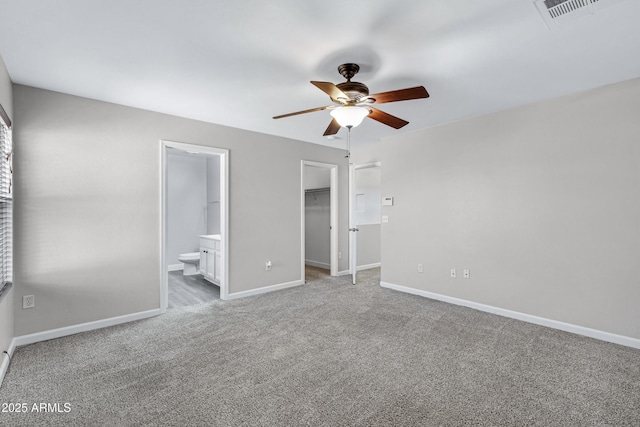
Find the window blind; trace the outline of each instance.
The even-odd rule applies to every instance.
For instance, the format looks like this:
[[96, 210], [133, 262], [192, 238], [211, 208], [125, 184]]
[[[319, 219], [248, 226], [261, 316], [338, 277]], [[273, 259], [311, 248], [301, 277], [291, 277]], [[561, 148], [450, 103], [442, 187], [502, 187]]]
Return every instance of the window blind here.
[[12, 218], [13, 210], [13, 197], [12, 166], [13, 154], [12, 133], [9, 119], [5, 119], [4, 115], [0, 115], [0, 225], [0, 291], [2, 290], [12, 282], [12, 265], [13, 247], [12, 242], [13, 222]]

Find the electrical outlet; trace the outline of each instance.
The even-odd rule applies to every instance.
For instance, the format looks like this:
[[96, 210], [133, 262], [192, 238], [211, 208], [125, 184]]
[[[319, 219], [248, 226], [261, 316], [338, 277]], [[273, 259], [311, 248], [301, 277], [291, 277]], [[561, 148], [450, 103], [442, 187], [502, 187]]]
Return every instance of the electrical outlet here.
[[419, 273], [423, 273], [423, 263], [422, 265], [421, 263], [417, 265], [417, 270]]
[[338, 258], [341, 259], [342, 257], [342, 253], [340, 250], [338, 253]]
[[35, 308], [35, 299], [34, 295], [27, 295], [23, 296], [23, 309]]
[[267, 271], [271, 271], [272, 267], [272, 265], [271, 261], [267, 261], [265, 266], [266, 270]]
[[464, 269], [463, 274], [465, 279], [469, 279], [470, 277], [470, 270], [468, 269]]
[[450, 272], [450, 277], [453, 279], [457, 278], [456, 277], [456, 269], [451, 269]]
[[384, 223], [388, 223], [389, 221], [389, 217], [387, 215], [383, 215], [381, 218], [381, 222]]

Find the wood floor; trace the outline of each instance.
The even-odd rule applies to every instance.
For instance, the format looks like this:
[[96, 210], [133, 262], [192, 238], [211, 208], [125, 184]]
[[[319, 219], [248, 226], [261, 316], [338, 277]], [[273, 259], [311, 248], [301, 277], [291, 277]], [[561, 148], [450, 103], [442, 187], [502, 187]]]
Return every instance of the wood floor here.
[[[219, 287], [203, 279], [201, 275], [184, 276], [182, 271], [171, 271], [168, 275], [168, 309], [173, 308], [191, 306], [211, 301], [211, 300], [220, 299], [220, 291]], [[305, 268], [305, 278], [307, 283], [330, 275], [329, 270], [319, 268], [307, 265]]]
[[329, 270], [316, 267], [308, 265], [305, 265], [305, 280], [307, 283], [331, 275]]
[[182, 271], [171, 271], [168, 275], [168, 309], [173, 308], [191, 306], [211, 301], [220, 298], [220, 291], [219, 287], [207, 281], [200, 275], [184, 276]]

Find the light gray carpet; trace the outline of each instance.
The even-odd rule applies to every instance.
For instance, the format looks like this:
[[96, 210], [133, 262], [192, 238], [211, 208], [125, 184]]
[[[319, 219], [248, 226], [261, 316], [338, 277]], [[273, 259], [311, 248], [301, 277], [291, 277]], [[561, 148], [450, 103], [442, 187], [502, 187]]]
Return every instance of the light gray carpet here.
[[0, 414], [0, 425], [159, 425], [268, 426], [287, 425], [366, 426], [409, 425], [538, 425], [543, 426], [640, 425], [640, 351], [378, 287], [377, 269], [360, 275], [364, 283], [351, 287], [347, 278], [333, 279], [319, 277], [308, 285], [260, 296], [175, 309], [159, 317], [18, 348], [0, 393], [0, 402], [70, 402], [71, 413]]

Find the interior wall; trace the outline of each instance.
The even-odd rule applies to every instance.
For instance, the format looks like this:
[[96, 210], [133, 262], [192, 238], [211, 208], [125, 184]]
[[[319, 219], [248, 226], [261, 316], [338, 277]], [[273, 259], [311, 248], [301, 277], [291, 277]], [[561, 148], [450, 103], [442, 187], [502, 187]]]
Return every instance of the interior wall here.
[[220, 156], [207, 156], [206, 161], [207, 199], [207, 225], [206, 234], [220, 234], [221, 207], [220, 198], [220, 183], [221, 179], [220, 174]]
[[357, 239], [356, 264], [357, 268], [363, 269], [375, 267], [379, 266], [381, 261], [381, 224], [364, 224], [362, 225], [358, 225]]
[[[15, 287], [14, 285], [4, 297], [0, 303], [0, 356], [1, 356], [3, 351], [7, 351], [14, 336], [14, 308], [13, 303]], [[10, 119], [14, 121], [13, 109], [12, 84], [4, 63], [0, 55], [0, 102]], [[0, 364], [2, 361], [2, 356], [0, 358]]]
[[305, 165], [304, 170], [304, 183], [305, 189], [313, 189], [330, 188], [330, 171], [325, 168], [317, 167], [309, 165]]
[[167, 266], [179, 264], [178, 258], [180, 254], [190, 252], [199, 252], [200, 242], [199, 235], [206, 234], [205, 211], [207, 199], [207, 158], [194, 155], [189, 156], [170, 154], [167, 157], [167, 217], [166, 258]]
[[[229, 149], [230, 171], [229, 292], [234, 293], [280, 284], [301, 281], [300, 165], [302, 160], [339, 164], [339, 182], [347, 183], [348, 170], [342, 150], [157, 113], [14, 84], [14, 108], [17, 126], [14, 132], [16, 147], [16, 219], [15, 253], [16, 301], [24, 294], [35, 294], [36, 308], [16, 312], [16, 336], [160, 308], [160, 179], [161, 139]], [[345, 184], [340, 190], [339, 251], [348, 251], [347, 219], [348, 192]], [[272, 260], [273, 270], [265, 271], [265, 260]], [[340, 259], [340, 269], [347, 270], [346, 259]]]
[[[395, 196], [395, 206], [383, 208], [382, 215], [389, 215], [389, 223], [382, 226], [382, 281], [633, 338], [640, 338], [640, 289], [637, 278], [637, 259], [640, 252], [640, 142], [640, 78], [553, 100], [385, 139], [376, 149], [383, 166], [382, 196]], [[450, 268], [458, 269], [458, 279], [449, 278]], [[470, 269], [470, 279], [462, 279], [462, 269]], [[417, 263], [424, 263], [424, 273], [417, 273]]]

